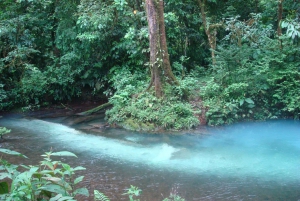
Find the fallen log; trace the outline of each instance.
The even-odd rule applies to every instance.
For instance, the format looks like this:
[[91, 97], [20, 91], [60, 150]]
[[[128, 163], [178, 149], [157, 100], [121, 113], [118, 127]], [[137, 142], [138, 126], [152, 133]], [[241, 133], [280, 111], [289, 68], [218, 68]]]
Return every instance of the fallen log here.
[[101, 105], [86, 111], [78, 113], [75, 115], [83, 116], [90, 115], [98, 112], [103, 109], [108, 108], [106, 107], [112, 106], [112, 104], [108, 102], [109, 103], [105, 103]]

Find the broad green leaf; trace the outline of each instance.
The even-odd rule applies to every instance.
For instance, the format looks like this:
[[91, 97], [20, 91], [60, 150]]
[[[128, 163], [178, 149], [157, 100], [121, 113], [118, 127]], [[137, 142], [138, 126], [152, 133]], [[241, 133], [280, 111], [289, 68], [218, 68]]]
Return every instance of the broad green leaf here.
[[76, 171], [81, 170], [85, 170], [87, 169], [81, 166], [77, 166], [79, 167], [76, 167], [72, 170]]
[[254, 108], [256, 106], [254, 104], [250, 104], [249, 103], [248, 108]]
[[53, 183], [57, 183], [61, 181], [61, 179], [57, 177], [42, 177], [43, 179], [53, 182]]
[[69, 196], [64, 196], [61, 194], [59, 194], [49, 200], [50, 201], [66, 201], [64, 200], [73, 201], [74, 200], [75, 201], [73, 197]]
[[76, 184], [82, 181], [84, 177], [85, 176], [79, 176], [81, 177], [77, 177], [74, 181], [74, 184]]
[[66, 190], [71, 191], [72, 191], [72, 189], [71, 185], [67, 182], [63, 181], [63, 185]]
[[289, 23], [285, 22], [287, 21], [282, 21], [281, 23], [281, 27], [284, 28], [286, 28], [287, 27]]
[[49, 161], [42, 161], [41, 165], [45, 165], [52, 170], [54, 170], [54, 168], [53, 164]]
[[252, 99], [248, 98], [246, 98], [245, 101], [250, 104], [254, 104], [254, 101]]
[[5, 194], [9, 193], [8, 187], [8, 183], [6, 182], [0, 182], [0, 194]]
[[31, 167], [29, 171], [29, 172], [34, 173], [40, 168], [38, 167]]
[[29, 158], [24, 155], [18, 152], [7, 149], [0, 148], [0, 152], [11, 155], [15, 155], [20, 156], [25, 158]]
[[240, 106], [242, 106], [244, 103], [244, 99], [243, 99], [239, 101]]
[[12, 182], [11, 186], [11, 190], [12, 192], [15, 188], [15, 187], [20, 185], [20, 183], [30, 183], [31, 178], [33, 174], [32, 172], [26, 171], [27, 172], [23, 172], [18, 175]]
[[50, 181], [54, 184], [58, 185], [62, 187], [64, 187], [64, 189], [68, 190], [66, 191], [72, 190], [72, 189], [71, 185], [67, 182], [59, 178], [55, 177], [43, 177], [43, 179]]
[[51, 198], [49, 201], [56, 201], [62, 197], [63, 197], [62, 194], [57, 194], [56, 196]]
[[0, 180], [5, 179], [3, 178], [9, 177], [9, 174], [7, 173], [0, 173]]
[[60, 194], [64, 194], [66, 193], [65, 189], [61, 186], [53, 184], [50, 184], [43, 186], [38, 189], [43, 190], [50, 192]]
[[54, 152], [49, 155], [54, 156], [67, 156], [78, 157], [76, 155], [70, 152], [66, 151], [62, 151], [60, 152]]
[[89, 193], [87, 189], [85, 188], [78, 188], [80, 189], [76, 189], [74, 192], [74, 196], [75, 195], [79, 194], [84, 195], [88, 197], [89, 195]]
[[22, 167], [28, 170], [30, 170], [30, 167], [26, 165], [19, 165]]
[[49, 174], [50, 175], [51, 174], [52, 176], [53, 172], [52, 170], [43, 170], [39, 172], [41, 173], [40, 174], [46, 175]]
[[70, 172], [71, 168], [70, 165], [63, 163], [62, 164], [62, 165], [65, 170], [69, 170]]

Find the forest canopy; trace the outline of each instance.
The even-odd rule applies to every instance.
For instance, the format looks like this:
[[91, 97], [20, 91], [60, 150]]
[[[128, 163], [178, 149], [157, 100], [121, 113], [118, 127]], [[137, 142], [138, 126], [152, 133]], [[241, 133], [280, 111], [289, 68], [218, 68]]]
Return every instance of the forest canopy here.
[[300, 2], [296, 0], [178, 0], [54, 0], [1, 0], [0, 9], [0, 110], [10, 110], [18, 107], [30, 109], [77, 100], [106, 100], [114, 106], [106, 113], [107, 122], [135, 130], [153, 130], [157, 128], [170, 129], [188, 129], [201, 124], [218, 125], [244, 120], [256, 120], [280, 118], [299, 118], [300, 112]]

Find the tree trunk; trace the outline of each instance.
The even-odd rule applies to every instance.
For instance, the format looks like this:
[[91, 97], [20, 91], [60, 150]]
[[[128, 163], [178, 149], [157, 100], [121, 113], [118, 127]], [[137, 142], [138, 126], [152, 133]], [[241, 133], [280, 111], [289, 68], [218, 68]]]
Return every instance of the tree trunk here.
[[207, 25], [207, 19], [205, 9], [205, 1], [207, 0], [198, 0], [198, 2], [200, 9], [202, 22], [205, 30], [205, 32], [208, 38], [209, 43], [211, 50], [212, 64], [215, 65], [216, 63], [215, 52], [216, 48], [216, 44], [217, 28], [218, 28], [223, 25], [222, 24], [222, 23], [213, 24]]
[[167, 47], [166, 36], [164, 18], [164, 4], [163, 0], [157, 0], [159, 1], [158, 6], [158, 13], [159, 27], [160, 45], [161, 49], [160, 51], [162, 55], [161, 56], [161, 57], [163, 61], [163, 68], [166, 80], [169, 84], [174, 84], [179, 85], [179, 84], [174, 75], [171, 68], [168, 51]]
[[150, 58], [151, 79], [150, 83], [149, 88], [154, 86], [155, 90], [156, 97], [163, 97], [163, 92], [162, 87], [164, 80], [171, 84], [178, 84], [178, 82], [173, 74], [171, 69], [167, 47], [165, 29], [163, 7], [163, 0], [146, 0], [146, 10], [148, 23], [149, 33]]
[[[279, 38], [282, 34], [282, 31], [281, 24], [280, 24], [282, 19], [283, 9], [283, 1], [285, 0], [278, 0], [278, 9], [277, 14], [278, 14], [277, 33], [277, 34]], [[281, 50], [282, 48], [282, 41], [283, 40], [279, 39], [279, 46]]]
[[283, 1], [285, 0], [278, 0], [278, 24], [277, 31], [277, 35], [280, 36], [282, 35], [282, 29], [280, 24], [282, 19], [283, 9]]

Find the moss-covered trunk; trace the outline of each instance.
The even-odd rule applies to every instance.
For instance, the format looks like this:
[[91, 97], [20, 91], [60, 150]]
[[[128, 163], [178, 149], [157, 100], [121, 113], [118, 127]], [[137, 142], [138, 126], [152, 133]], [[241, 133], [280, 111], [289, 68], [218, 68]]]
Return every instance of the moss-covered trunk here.
[[157, 97], [163, 97], [163, 83], [166, 81], [171, 84], [179, 84], [175, 77], [171, 69], [167, 47], [165, 28], [164, 19], [164, 9], [163, 4], [165, 3], [161, 0], [146, 0], [146, 10], [148, 23], [149, 33], [150, 58], [151, 79], [149, 87], [150, 89], [153, 85], [155, 89], [155, 93]]

